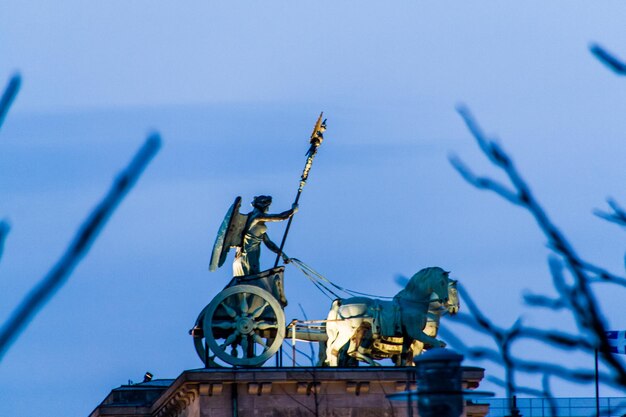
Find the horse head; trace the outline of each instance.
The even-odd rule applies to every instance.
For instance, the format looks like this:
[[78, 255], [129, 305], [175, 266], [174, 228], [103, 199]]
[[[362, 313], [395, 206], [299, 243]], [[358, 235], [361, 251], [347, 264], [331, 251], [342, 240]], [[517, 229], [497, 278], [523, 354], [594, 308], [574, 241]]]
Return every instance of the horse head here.
[[396, 298], [420, 301], [430, 303], [433, 294], [435, 294], [437, 299], [442, 303], [448, 302], [448, 287], [449, 283], [448, 272], [439, 267], [428, 267], [419, 271], [410, 278], [405, 288], [396, 295]]

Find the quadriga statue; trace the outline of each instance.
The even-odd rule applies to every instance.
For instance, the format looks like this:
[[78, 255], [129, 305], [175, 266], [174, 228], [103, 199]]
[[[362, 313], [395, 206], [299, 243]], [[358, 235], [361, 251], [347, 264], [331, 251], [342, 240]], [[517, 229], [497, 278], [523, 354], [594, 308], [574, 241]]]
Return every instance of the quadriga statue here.
[[405, 288], [398, 293], [390, 302], [364, 297], [357, 297], [335, 300], [328, 315], [326, 327], [327, 337], [325, 364], [331, 366], [356, 366], [359, 360], [376, 366], [375, 360], [391, 358], [396, 365], [404, 366], [411, 362], [413, 354], [411, 346], [414, 341], [419, 341], [426, 345], [434, 347], [445, 347], [445, 343], [422, 332], [426, 325], [429, 306], [435, 299], [445, 304], [449, 297], [449, 273], [439, 267], [429, 267], [421, 270], [410, 278]]

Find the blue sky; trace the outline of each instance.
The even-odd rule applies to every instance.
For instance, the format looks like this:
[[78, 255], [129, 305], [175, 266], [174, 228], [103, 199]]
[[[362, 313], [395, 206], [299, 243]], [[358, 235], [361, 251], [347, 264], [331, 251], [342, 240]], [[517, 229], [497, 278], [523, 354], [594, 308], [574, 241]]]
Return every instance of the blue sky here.
[[[86, 215], [152, 129], [161, 131], [165, 146], [117, 212], [75, 274], [21, 336], [0, 365], [1, 416], [86, 416], [111, 389], [150, 370], [157, 377], [174, 378], [183, 370], [201, 366], [187, 332], [199, 312], [228, 281], [229, 267], [209, 275], [207, 269], [211, 245], [224, 212], [238, 194], [247, 202], [257, 194], [273, 194], [275, 211], [288, 208], [294, 198], [312, 124], [323, 109], [329, 126], [285, 249], [341, 285], [383, 295], [396, 294], [395, 274], [410, 275], [425, 266], [437, 265], [448, 269], [467, 286], [489, 316], [508, 326], [521, 314], [529, 324], [574, 327], [560, 316], [524, 310], [520, 295], [524, 290], [551, 293], [544, 240], [528, 214], [464, 183], [446, 160], [451, 151], [463, 157], [477, 172], [499, 175], [481, 156], [453, 108], [461, 101], [470, 106], [486, 130], [498, 136], [554, 219], [586, 258], [622, 274], [626, 234], [590, 214], [610, 194], [626, 205], [623, 195], [626, 123], [626, 82], [607, 71], [588, 52], [588, 43], [596, 41], [626, 58], [623, 18], [626, 6], [616, 1], [593, 4], [589, 2], [400, 1], [390, 5], [377, 2], [268, 2], [261, 4], [197, 1], [178, 4], [151, 1], [63, 2], [4, 2], [0, 8], [0, 81], [19, 69], [24, 77], [23, 88], [0, 134], [0, 214], [13, 225], [0, 266], [0, 321], [8, 316], [18, 301], [55, 262]], [[287, 318], [301, 318], [300, 302], [310, 318], [324, 318], [330, 304], [294, 267], [287, 267]], [[622, 292], [600, 287], [599, 293], [612, 328], [624, 329]], [[554, 385], [558, 395], [593, 396], [593, 386]], [[530, 345], [519, 354], [542, 358], [554, 354]], [[563, 360], [570, 366], [591, 366], [591, 359], [574, 355]], [[268, 233], [278, 242], [283, 228], [272, 224]], [[466, 343], [483, 341], [472, 332], [461, 332]], [[502, 376], [496, 368], [480, 363], [495, 375]]]

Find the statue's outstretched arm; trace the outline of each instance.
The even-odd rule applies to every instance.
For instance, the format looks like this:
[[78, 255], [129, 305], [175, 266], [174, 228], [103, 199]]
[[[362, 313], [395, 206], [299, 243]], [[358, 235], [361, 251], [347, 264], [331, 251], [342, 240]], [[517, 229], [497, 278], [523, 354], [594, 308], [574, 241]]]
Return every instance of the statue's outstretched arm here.
[[289, 258], [287, 256], [284, 252], [281, 253], [280, 248], [272, 241], [271, 240], [267, 234], [263, 234], [263, 241], [266, 246], [273, 252], [277, 254], [282, 254], [280, 255], [284, 258], [283, 259], [286, 263], [289, 262]]
[[256, 221], [273, 222], [282, 221], [288, 219], [295, 214], [298, 210], [298, 205], [294, 204], [291, 209], [278, 214], [263, 214], [258, 217]]

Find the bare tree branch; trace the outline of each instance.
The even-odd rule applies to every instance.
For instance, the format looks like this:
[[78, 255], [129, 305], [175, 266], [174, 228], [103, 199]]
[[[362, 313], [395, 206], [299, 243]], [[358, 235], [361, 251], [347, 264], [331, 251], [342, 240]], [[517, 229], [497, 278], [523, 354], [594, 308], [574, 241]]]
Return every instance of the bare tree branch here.
[[602, 268], [588, 262], [581, 260], [581, 267], [586, 271], [591, 273], [595, 275], [595, 277], [589, 277], [589, 282], [593, 283], [596, 282], [600, 282], [611, 283], [626, 287], [626, 278], [613, 274]]
[[602, 63], [618, 75], [626, 75], [626, 64], [621, 60], [617, 58], [601, 46], [595, 43], [589, 46], [590, 52]]
[[450, 155], [449, 160], [453, 166], [467, 182], [479, 189], [486, 190], [492, 190], [513, 204], [518, 205], [522, 205], [522, 203], [514, 192], [511, 191], [501, 184], [489, 178], [476, 176], [462, 161], [461, 159], [454, 155]]
[[[594, 351], [594, 345], [584, 338], [558, 331], [541, 329], [521, 325], [519, 319], [516, 323], [516, 331], [499, 329], [492, 322], [487, 326], [483, 326], [471, 315], [460, 313], [450, 318], [452, 321], [457, 322], [495, 339], [496, 343], [506, 337], [514, 340], [521, 339], [529, 339], [538, 341], [555, 346], [562, 349], [571, 350], [582, 350], [590, 353]], [[512, 333], [512, 335], [507, 336], [507, 333]]]
[[21, 78], [19, 74], [14, 74], [10, 79], [0, 100], [0, 127], [2, 127], [7, 114], [18, 92], [21, 85]]
[[[545, 393], [541, 390], [529, 387], [518, 386], [517, 389], [518, 393], [525, 394], [536, 397], [543, 397]], [[488, 381], [493, 383], [501, 387], [506, 387], [506, 381], [494, 376], [490, 375], [485, 377]]]
[[558, 414], [558, 407], [554, 396], [552, 393], [550, 383], [550, 375], [545, 374], [542, 379], [542, 389], [545, 394], [543, 397], [547, 399], [550, 407], [549, 412], [550, 412], [549, 416], [556, 417]]
[[[580, 258], [569, 242], [548, 216], [531, 192], [529, 187], [520, 175], [511, 160], [498, 144], [486, 138], [467, 108], [461, 106], [458, 111], [465, 121], [470, 131], [474, 136], [480, 148], [489, 160], [506, 174], [516, 192], [517, 204], [526, 209], [533, 217], [548, 240], [549, 247], [562, 258], [574, 281], [571, 286], [566, 283], [564, 279], [558, 282], [562, 277], [555, 276], [553, 270], [553, 279], [560, 294], [564, 294], [569, 304], [569, 308], [578, 325], [579, 329], [587, 335], [602, 354], [603, 361], [615, 374], [616, 379], [621, 385], [626, 386], [626, 370], [623, 364], [610, 353], [610, 346], [606, 336], [606, 328], [603, 316], [590, 285], [591, 280], [586, 269], [590, 266]], [[485, 189], [491, 190], [511, 202], [513, 192], [500, 185], [493, 187], [491, 181], [481, 181]], [[504, 188], [507, 192], [501, 193]], [[459, 165], [452, 162], [455, 167]], [[474, 185], [474, 181], [468, 181]], [[499, 335], [494, 334], [494, 338]]]
[[[507, 330], [502, 329], [494, 325], [478, 308], [473, 300], [462, 285], [457, 284], [457, 289], [459, 294], [465, 301], [472, 316], [478, 326], [474, 328], [487, 334], [492, 337], [498, 347], [505, 373], [507, 398], [512, 398], [515, 394], [515, 363], [511, 354], [511, 346], [518, 334], [521, 324], [519, 319], [515, 322], [511, 328]], [[463, 315], [457, 314], [457, 319], [467, 321], [467, 315]]]
[[141, 174], [158, 151], [161, 143], [160, 136], [156, 133], [149, 136], [145, 143], [137, 153], [125, 170], [120, 173], [108, 193], [88, 217], [79, 230], [76, 236], [58, 262], [42, 280], [31, 291], [22, 301], [13, 314], [0, 330], [0, 361], [14, 340], [41, 308], [66, 281], [71, 273], [90, 248], [99, 233], [119, 204], [139, 178]]
[[519, 338], [525, 338], [544, 342], [551, 345], [556, 346], [562, 349], [573, 350], [584, 350], [588, 352], [593, 352], [594, 348], [594, 345], [584, 338], [554, 330], [546, 330], [529, 327], [521, 327], [517, 336]]
[[529, 293], [523, 294], [523, 298], [526, 304], [535, 307], [541, 307], [553, 310], [560, 310], [566, 308], [569, 304], [562, 298], [554, 298], [542, 295]]
[[[21, 78], [19, 74], [14, 74], [9, 81], [0, 100], [0, 128], [1, 128], [8, 112], [18, 93], [21, 83]], [[0, 223], [0, 260], [3, 254], [5, 241], [10, 229], [9, 223], [3, 219]]]
[[0, 259], [1, 259], [4, 252], [4, 247], [7, 236], [10, 230], [10, 226], [8, 222], [4, 220], [3, 220], [1, 221], [0, 222]]
[[594, 210], [595, 215], [604, 219], [610, 222], [617, 224], [621, 226], [626, 226], [626, 212], [614, 199], [608, 198], [607, 202], [612, 210], [611, 212], [605, 212], [598, 209]]
[[498, 352], [492, 349], [484, 347], [472, 347], [468, 346], [451, 331], [444, 327], [439, 327], [439, 334], [450, 346], [459, 351], [469, 358], [479, 360], [487, 360], [501, 366], [503, 365], [502, 358]]

